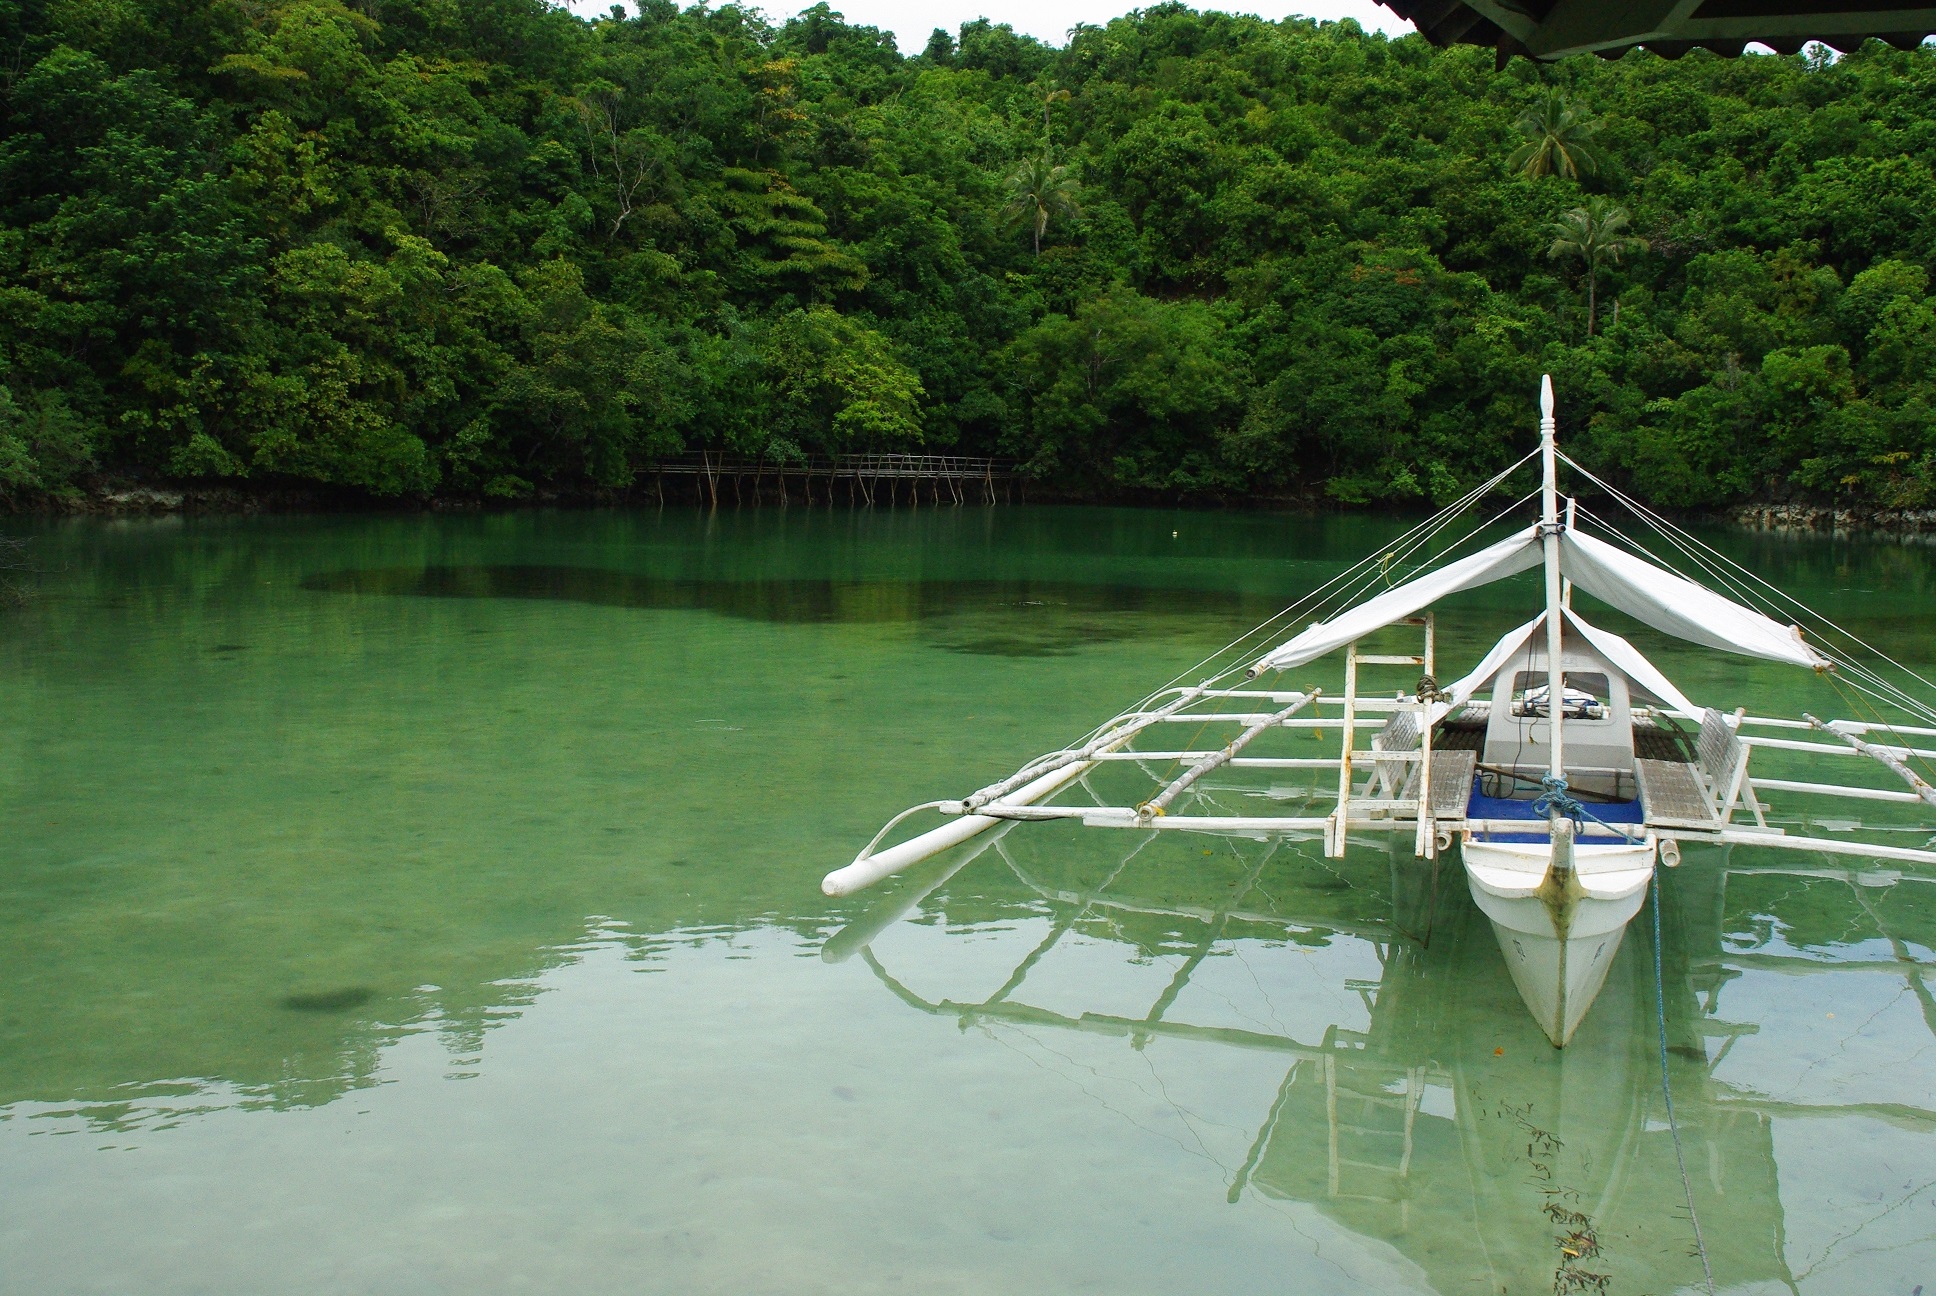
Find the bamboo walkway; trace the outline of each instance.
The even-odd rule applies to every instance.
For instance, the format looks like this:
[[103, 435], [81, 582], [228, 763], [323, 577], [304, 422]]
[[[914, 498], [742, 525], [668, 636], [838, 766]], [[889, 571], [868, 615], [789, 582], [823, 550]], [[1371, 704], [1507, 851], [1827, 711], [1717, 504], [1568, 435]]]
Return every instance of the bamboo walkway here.
[[905, 503], [918, 506], [924, 492], [932, 504], [996, 503], [1013, 499], [1023, 486], [1010, 462], [974, 456], [911, 454], [856, 454], [783, 463], [703, 452], [665, 460], [650, 466], [662, 502], [665, 496], [667, 478], [691, 477], [698, 502], [716, 508], [728, 494], [732, 504], [776, 502], [784, 506], [792, 502], [864, 505]]

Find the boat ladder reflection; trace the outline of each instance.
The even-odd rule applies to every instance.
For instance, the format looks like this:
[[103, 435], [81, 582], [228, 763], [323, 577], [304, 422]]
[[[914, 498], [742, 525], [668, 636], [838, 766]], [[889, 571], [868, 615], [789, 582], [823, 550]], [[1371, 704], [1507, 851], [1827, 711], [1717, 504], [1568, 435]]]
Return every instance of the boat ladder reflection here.
[[[1451, 1080], [1441, 1067], [1379, 1065], [1369, 1034], [1332, 1025], [1315, 1045], [1284, 1034], [1171, 1020], [1168, 1015], [1204, 961], [1237, 923], [1286, 931], [1300, 925], [1281, 916], [1244, 907], [1263, 872], [1285, 843], [1269, 842], [1222, 903], [1212, 906], [1165, 904], [1107, 891], [1154, 836], [1134, 849], [1095, 887], [1082, 891], [1053, 888], [1029, 874], [997, 835], [988, 845], [1022, 884], [1059, 912], [1048, 933], [1022, 958], [994, 994], [974, 1002], [923, 999], [894, 976], [866, 945], [858, 951], [873, 973], [903, 1002], [926, 1014], [954, 1019], [964, 1027], [996, 1021], [1124, 1036], [1139, 1050], [1157, 1036], [1287, 1054], [1293, 1059], [1271, 1108], [1229, 1186], [1229, 1201], [1237, 1202], [1268, 1149], [1283, 1102], [1304, 1064], [1313, 1064], [1325, 1083], [1329, 1196], [1394, 1205], [1408, 1218], [1409, 1194], [1403, 1190], [1413, 1158], [1413, 1130], [1429, 1072], [1447, 1087]], [[1202, 925], [1197, 942], [1144, 1014], [1137, 1016], [1088, 1011], [1074, 1016], [1014, 1000], [1032, 970], [1087, 916], [1096, 910], [1185, 920]], [[1391, 954], [1392, 932], [1372, 928], [1362, 934], [1376, 943], [1381, 963]], [[1381, 982], [1349, 981], [1371, 1014]], [[905, 900], [894, 907], [896, 918], [913, 906]], [[862, 920], [866, 930], [878, 935], [879, 925]], [[915, 902], [933, 892], [923, 887]]]

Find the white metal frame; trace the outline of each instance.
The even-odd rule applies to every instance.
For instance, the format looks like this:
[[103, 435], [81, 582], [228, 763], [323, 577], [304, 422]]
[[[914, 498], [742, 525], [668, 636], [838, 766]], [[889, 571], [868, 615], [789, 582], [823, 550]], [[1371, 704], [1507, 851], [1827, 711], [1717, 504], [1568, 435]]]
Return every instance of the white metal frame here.
[[[1411, 832], [1419, 858], [1435, 856], [1438, 824], [1432, 815], [1429, 779], [1431, 741], [1426, 706], [1414, 698], [1365, 696], [1351, 665], [1431, 665], [1430, 638], [1424, 658], [1350, 653], [1344, 695], [1332, 698], [1318, 688], [1283, 690], [1197, 686], [1172, 689], [1149, 708], [1117, 715], [1086, 743], [1047, 754], [963, 800], [923, 803], [891, 821], [854, 863], [829, 875], [825, 885], [831, 895], [848, 894], [1006, 821], [1075, 820], [1088, 827], [1320, 838], [1327, 856], [1338, 857], [1356, 834]], [[1887, 766], [1873, 754], [1936, 759], [1936, 750], [1865, 743], [1871, 749], [1763, 735], [1754, 731], [1828, 730], [1838, 735], [1870, 733], [1879, 726], [1840, 721], [1822, 723], [1737, 713], [1723, 718], [1736, 735], [1740, 754], [1708, 786], [1719, 827], [1713, 830], [1653, 828], [1662, 841], [1726, 843], [1936, 865], [1936, 851], [1786, 831], [1769, 823], [1764, 793], [1904, 805], [1927, 801], [1917, 791], [1749, 775], [1753, 754], [1761, 748]], [[1337, 771], [1336, 797], [1324, 815], [1199, 813], [1194, 807], [1207, 775], [1221, 771]], [[1124, 762], [1184, 767], [1173, 778], [1159, 778], [1149, 798], [1127, 805], [1060, 805], [1051, 799], [1094, 769]], [[1341, 729], [1337, 756], [1245, 756], [1245, 750], [1273, 731], [1304, 732]], [[1366, 755], [1376, 762], [1423, 762], [1417, 797], [1377, 797], [1377, 770], [1360, 787], [1354, 773]], [[1220, 747], [1135, 747], [1137, 738], [1171, 725], [1235, 727], [1234, 739]], [[1421, 722], [1420, 747], [1407, 752], [1357, 747], [1357, 732], [1381, 730], [1398, 713], [1416, 714]], [[885, 849], [876, 849], [897, 824], [924, 809], [952, 816], [952, 822]], [[1475, 831], [1526, 831], [1524, 821], [1464, 824]], [[1888, 731], [1902, 737], [1936, 737], [1936, 730], [1901, 727]], [[1734, 811], [1746, 808], [1754, 817], [1753, 827], [1733, 823]], [[1590, 821], [1582, 831], [1589, 838], [1608, 835]]]

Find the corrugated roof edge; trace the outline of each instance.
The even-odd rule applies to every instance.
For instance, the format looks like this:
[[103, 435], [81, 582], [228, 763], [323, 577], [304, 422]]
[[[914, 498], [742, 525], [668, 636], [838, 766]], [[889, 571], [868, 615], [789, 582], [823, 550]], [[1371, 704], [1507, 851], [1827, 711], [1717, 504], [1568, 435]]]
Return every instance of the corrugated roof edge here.
[[[1901, 50], [1915, 49], [1936, 32], [1936, 22], [1919, 24], [1906, 30], [1879, 32], [1834, 31], [1838, 17], [1846, 24], [1849, 14], [1830, 5], [1819, 16], [1824, 25], [1820, 34], [1798, 36], [1788, 32], [1742, 37], [1677, 40], [1644, 39], [1596, 50], [1602, 57], [1614, 60], [1634, 48], [1644, 48], [1666, 59], [1676, 59], [1694, 49], [1705, 49], [1721, 57], [1740, 57], [1751, 43], [1765, 46], [1787, 56], [1800, 52], [1806, 45], [1820, 43], [1846, 55], [1873, 38]], [[1501, 69], [1515, 56], [1539, 58], [1510, 32], [1463, 0], [1378, 0], [1382, 5], [1414, 25], [1430, 43], [1441, 48], [1459, 44], [1494, 48]], [[1552, 5], [1523, 0], [1511, 7], [1537, 23]], [[1791, 11], [1780, 16], [1792, 20], [1802, 16]]]

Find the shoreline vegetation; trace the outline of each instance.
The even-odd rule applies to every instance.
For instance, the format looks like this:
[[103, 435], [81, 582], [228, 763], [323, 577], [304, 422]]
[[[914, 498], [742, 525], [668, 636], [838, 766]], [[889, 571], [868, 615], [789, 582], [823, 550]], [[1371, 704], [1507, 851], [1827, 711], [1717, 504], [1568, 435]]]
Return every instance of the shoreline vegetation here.
[[[62, 499], [57, 506], [16, 511], [77, 517], [208, 517], [359, 512], [474, 512], [540, 508], [707, 508], [705, 500], [670, 491], [662, 498], [653, 490], [592, 490], [574, 493], [545, 491], [515, 500], [446, 495], [391, 497], [313, 488], [240, 489], [230, 486], [158, 486], [120, 482], [96, 485], [89, 493]], [[1758, 503], [1721, 510], [1676, 511], [1679, 521], [1750, 531], [1828, 536], [1870, 536], [1936, 542], [1936, 509], [1874, 511], [1801, 503]], [[1175, 501], [1071, 497], [1038, 490], [1025, 503], [1044, 505], [1115, 505], [1242, 510], [1298, 516], [1364, 511], [1321, 498], [1253, 496]], [[783, 506], [776, 497], [710, 506], [716, 511], [790, 507], [837, 511], [1011, 507], [1011, 500], [948, 502], [836, 502], [792, 500]], [[1402, 515], [1426, 516], [1426, 506], [1402, 502], [1395, 507]]]
[[1538, 374], [1554, 374], [1569, 450], [1608, 480], [1665, 510], [1771, 528], [1936, 531], [1936, 48], [1668, 60], [1644, 52], [1547, 66], [1294, 18], [1280, 23], [1158, 4], [1047, 45], [979, 20], [909, 53], [823, 4], [777, 26], [750, 9], [645, 3], [588, 21], [534, 0], [90, 0], [0, 6], [6, 105], [0, 143], [0, 506], [70, 512], [506, 506], [651, 499], [650, 464], [699, 450], [782, 462], [860, 452], [973, 454], [1015, 461], [1035, 499], [1331, 509], [1426, 509], [1489, 477], [1531, 445]]

